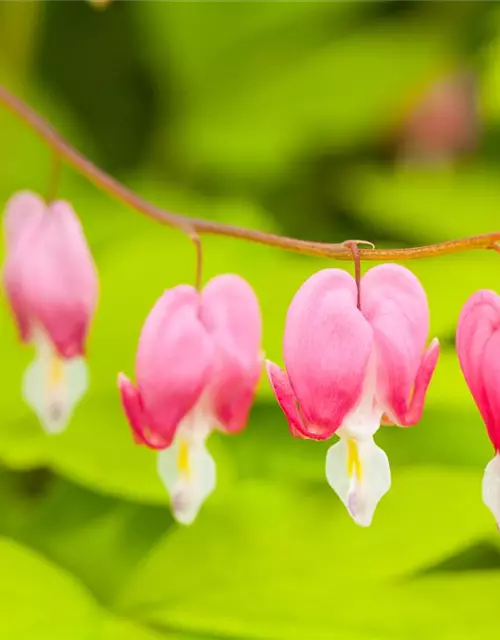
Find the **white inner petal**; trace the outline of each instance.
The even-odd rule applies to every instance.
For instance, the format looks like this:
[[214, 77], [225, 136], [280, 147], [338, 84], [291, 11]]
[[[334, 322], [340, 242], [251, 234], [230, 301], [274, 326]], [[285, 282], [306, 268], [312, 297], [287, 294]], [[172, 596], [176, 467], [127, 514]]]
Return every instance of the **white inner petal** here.
[[343, 503], [356, 523], [362, 526], [367, 526], [371, 524], [376, 507], [381, 498], [390, 489], [391, 481], [389, 462], [386, 453], [376, 445], [372, 438], [360, 440], [343, 437], [328, 450], [326, 461], [326, 476], [330, 485], [340, 498]]
[[491, 511], [500, 529], [500, 455], [498, 454], [488, 463], [483, 477], [482, 488], [482, 495], [484, 503]]
[[337, 432], [339, 436], [350, 438], [358, 439], [371, 438], [380, 426], [380, 422], [384, 411], [382, 407], [378, 406], [375, 400], [376, 386], [376, 364], [375, 355], [372, 353], [367, 369], [360, 400], [350, 413], [344, 418], [341, 429]]
[[37, 415], [45, 431], [49, 434], [61, 433], [66, 427], [77, 403], [84, 394], [88, 387], [88, 376], [87, 369], [84, 359], [80, 357], [69, 359], [64, 359], [59, 356], [47, 338], [43, 334], [37, 333], [36, 340], [37, 354], [34, 360], [28, 367], [23, 378], [22, 393], [24, 399]]
[[158, 472], [170, 497], [172, 510], [174, 516], [179, 523], [187, 525], [194, 521], [206, 498], [214, 491], [216, 484], [216, 467], [213, 459], [206, 447], [206, 439], [210, 431], [210, 421], [205, 413], [198, 406], [183, 421], [179, 427], [173, 443], [170, 447], [158, 453]]

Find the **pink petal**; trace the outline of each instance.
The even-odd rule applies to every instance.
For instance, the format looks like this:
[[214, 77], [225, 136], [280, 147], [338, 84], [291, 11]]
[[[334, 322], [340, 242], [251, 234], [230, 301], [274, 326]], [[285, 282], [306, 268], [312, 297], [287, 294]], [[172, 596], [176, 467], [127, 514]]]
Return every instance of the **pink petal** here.
[[148, 422], [148, 417], [144, 409], [141, 396], [137, 389], [125, 375], [120, 373], [118, 376], [118, 384], [123, 408], [133, 432], [134, 439], [137, 444], [143, 444], [155, 449], [161, 449], [165, 448], [170, 444], [170, 440], [164, 440], [156, 434], [150, 432]]
[[499, 357], [500, 351], [500, 331], [496, 330], [491, 336], [486, 345], [482, 360], [481, 375], [483, 381], [485, 392], [485, 407], [488, 407], [491, 418], [486, 424], [489, 437], [494, 447], [496, 452], [500, 452], [500, 361]]
[[132, 429], [135, 441], [140, 444], [145, 444], [144, 431], [145, 426], [144, 421], [144, 411], [141, 398], [139, 392], [131, 382], [123, 373], [118, 374], [118, 384], [122, 405], [125, 413]]
[[33, 296], [33, 312], [47, 330], [55, 345], [63, 356], [72, 357], [84, 351], [84, 345], [90, 322], [95, 311], [98, 294], [98, 280], [95, 266], [80, 223], [70, 204], [60, 201], [51, 203], [48, 219], [45, 223], [44, 247], [40, 246], [39, 267], [40, 281], [45, 284]]
[[222, 275], [214, 278], [206, 285], [201, 295], [201, 320], [207, 331], [213, 338], [216, 351], [214, 371], [212, 371], [209, 392], [215, 416], [226, 431], [237, 432], [244, 428], [255, 393], [262, 367], [261, 343], [262, 335], [261, 315], [258, 300], [251, 286], [243, 279], [235, 275]]
[[17, 323], [21, 339], [26, 342], [30, 340], [30, 323], [29, 310], [23, 288], [23, 269], [25, 253], [20, 245], [22, 240], [37, 232], [40, 223], [46, 212], [46, 206], [42, 199], [38, 196], [29, 192], [20, 192], [12, 197], [7, 204], [4, 219], [4, 228], [6, 243], [6, 251], [7, 255], [2, 275], [4, 288]]
[[384, 264], [371, 269], [362, 279], [361, 286], [362, 312], [372, 327], [376, 347], [377, 365], [377, 399], [394, 422], [405, 426], [411, 424], [421, 414], [426, 390], [437, 360], [438, 347], [434, 346], [430, 349], [428, 357], [422, 361], [429, 328], [429, 313], [426, 295], [418, 279], [406, 268], [392, 264]]
[[500, 451], [500, 298], [495, 292], [488, 290], [482, 290], [473, 294], [466, 303], [461, 312], [458, 323], [456, 341], [457, 351], [462, 371], [471, 392], [486, 425], [490, 439], [496, 451]]
[[11, 197], [6, 206], [3, 222], [7, 251], [12, 251], [17, 243], [23, 235], [26, 229], [30, 229], [39, 222], [46, 212], [46, 205], [42, 198], [36, 194], [26, 191], [22, 191]]
[[407, 414], [405, 419], [404, 426], [410, 426], [419, 422], [421, 418], [423, 411], [425, 399], [428, 387], [437, 364], [440, 349], [438, 339], [434, 338], [425, 353], [422, 360], [415, 380], [413, 392]]
[[[71, 206], [59, 200], [48, 207], [41, 216], [38, 208], [23, 225], [18, 225], [15, 216], [9, 222], [9, 235], [15, 239], [12, 254], [8, 256], [4, 278], [6, 287], [24, 339], [28, 339], [30, 325], [37, 324], [43, 327], [62, 356], [69, 358], [84, 352], [84, 345], [90, 321], [96, 306], [98, 290], [96, 270], [79, 221]], [[33, 201], [33, 207], [38, 206], [36, 197]], [[26, 198], [21, 203], [26, 204]]]
[[213, 361], [214, 350], [212, 340], [199, 320], [200, 303], [198, 294], [194, 288], [186, 285], [181, 285], [165, 292], [155, 305], [147, 318], [140, 337], [136, 363], [136, 374], [147, 422], [148, 431], [152, 434], [149, 439], [153, 438], [167, 445], [171, 443], [178, 425], [199, 399], [208, 382]]
[[20, 264], [19, 256], [11, 254], [7, 256], [2, 275], [5, 293], [16, 322], [20, 339], [24, 342], [29, 342], [31, 338], [31, 326], [29, 310], [23, 291], [22, 264]]
[[288, 311], [284, 340], [284, 358], [289, 379], [299, 404], [304, 423], [303, 431], [309, 438], [322, 439], [330, 437], [342, 423], [344, 417], [355, 405], [360, 398], [372, 344], [372, 330], [357, 308], [357, 289], [353, 278], [343, 270], [327, 269], [317, 273], [304, 283], [295, 296]]
[[288, 420], [290, 432], [296, 437], [306, 437], [302, 419], [298, 410], [297, 400], [292, 389], [287, 374], [271, 361], [266, 360], [266, 368], [268, 377], [277, 401]]

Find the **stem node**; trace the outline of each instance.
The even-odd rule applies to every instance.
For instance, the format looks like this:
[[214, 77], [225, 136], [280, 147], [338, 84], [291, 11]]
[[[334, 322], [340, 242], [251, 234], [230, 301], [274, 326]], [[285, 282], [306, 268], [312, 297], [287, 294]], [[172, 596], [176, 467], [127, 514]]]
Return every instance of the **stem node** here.
[[191, 230], [188, 234], [195, 247], [196, 257], [195, 284], [196, 289], [200, 292], [202, 285], [203, 256], [203, 250], [202, 243], [201, 239], [199, 235], [195, 230]]
[[375, 246], [371, 243], [366, 241], [354, 240], [348, 240], [343, 243], [345, 247], [351, 251], [355, 269], [355, 278], [357, 290], [357, 308], [361, 311], [361, 258], [358, 243], [366, 243], [371, 244], [373, 248]]

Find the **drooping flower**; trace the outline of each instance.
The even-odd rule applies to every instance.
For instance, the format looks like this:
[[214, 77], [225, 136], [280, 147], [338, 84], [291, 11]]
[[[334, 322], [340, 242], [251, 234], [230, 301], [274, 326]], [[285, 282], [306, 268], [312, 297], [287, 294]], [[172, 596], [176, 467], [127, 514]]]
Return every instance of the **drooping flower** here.
[[276, 397], [288, 420], [291, 432], [298, 436], [321, 440], [329, 438], [336, 433], [341, 439], [328, 450], [326, 462], [327, 479], [357, 523], [366, 527], [371, 523], [377, 503], [390, 487], [390, 470], [387, 456], [373, 441], [384, 414], [394, 425], [407, 426], [415, 424], [421, 417], [426, 391], [437, 362], [439, 346], [435, 339], [425, 352], [429, 326], [429, 312], [425, 293], [417, 278], [405, 268], [394, 265], [381, 265], [370, 270], [361, 281], [361, 309], [357, 309], [357, 289], [355, 281], [347, 272], [337, 269], [328, 269], [318, 272], [303, 284], [293, 299], [287, 315], [283, 347], [286, 372], [271, 362], [267, 362], [268, 375]]
[[500, 528], [500, 296], [489, 290], [480, 290], [472, 295], [462, 309], [457, 326], [456, 346], [460, 364], [465, 379], [486, 426], [487, 432], [495, 452], [494, 458], [488, 463], [483, 477], [482, 488], [483, 501], [493, 514]]
[[237, 433], [245, 427], [262, 368], [260, 308], [255, 293], [246, 281], [235, 275], [221, 275], [212, 279], [200, 293], [193, 287], [184, 284], [165, 291], [150, 313], [142, 330], [136, 360], [137, 388], [123, 374], [119, 374], [119, 386], [123, 406], [137, 442], [159, 450], [158, 461], [159, 474], [170, 496], [173, 514], [180, 523], [189, 524], [194, 520], [207, 496], [214, 490], [216, 482], [215, 464], [204, 443], [212, 430], [219, 429], [227, 433]]
[[86, 338], [97, 301], [98, 284], [95, 266], [80, 223], [70, 204], [63, 201], [55, 201], [48, 205], [38, 196], [29, 192], [19, 192], [7, 204], [4, 220], [4, 229], [6, 244], [6, 258], [3, 271], [3, 285], [18, 327], [21, 340], [36, 346], [37, 356], [24, 375], [22, 390], [25, 401], [32, 407], [47, 433], [59, 433], [66, 427], [76, 404], [89, 385], [84, 356]]

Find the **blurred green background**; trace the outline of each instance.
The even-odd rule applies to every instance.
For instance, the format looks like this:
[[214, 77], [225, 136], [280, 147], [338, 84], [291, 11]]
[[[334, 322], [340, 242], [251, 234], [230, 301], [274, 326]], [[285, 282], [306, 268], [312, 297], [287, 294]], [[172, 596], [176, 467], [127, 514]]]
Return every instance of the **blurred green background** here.
[[[33, 354], [19, 346], [5, 300], [0, 310], [0, 565], [0, 640], [323, 640], [490, 638], [496, 633], [500, 590], [500, 545], [494, 521], [481, 501], [481, 476], [492, 451], [480, 419], [462, 379], [454, 350], [454, 331], [460, 307], [476, 288], [499, 288], [499, 257], [485, 251], [411, 263], [429, 294], [433, 334], [441, 339], [443, 350], [421, 424], [409, 430], [381, 429], [376, 440], [388, 453], [393, 471], [393, 488], [380, 504], [371, 529], [357, 529], [324, 479], [324, 457], [329, 444], [293, 440], [264, 380], [247, 430], [237, 437], [212, 436], [209, 444], [218, 465], [218, 487], [193, 526], [184, 529], [173, 522], [155, 466], [155, 454], [134, 445], [117, 399], [116, 373], [133, 374], [134, 354], [143, 320], [163, 288], [194, 279], [194, 250], [185, 236], [151, 222], [106, 197], [66, 168], [59, 190], [79, 211], [100, 271], [101, 300], [88, 348], [92, 385], [65, 434], [47, 438], [19, 395], [22, 373]], [[89, 157], [154, 202], [174, 211], [324, 241], [361, 237], [383, 246], [410, 246], [500, 229], [500, 5], [488, 2], [115, 2], [102, 12], [85, 2], [0, 2], [0, 81], [28, 101]], [[252, 282], [263, 306], [266, 354], [281, 364], [281, 341], [287, 305], [305, 278], [331, 263], [229, 239], [206, 238], [204, 280], [219, 272], [237, 272]], [[433, 86], [457, 74], [473, 74], [472, 95], [479, 113], [467, 125], [478, 132], [475, 147], [462, 154], [450, 149], [437, 160], [408, 132], [408, 120]], [[0, 109], [1, 144], [0, 201], [22, 187], [45, 193], [50, 173], [50, 152], [9, 114]], [[459, 90], [441, 120], [445, 128], [464, 97]], [[421, 145], [418, 159], [406, 152]]]

